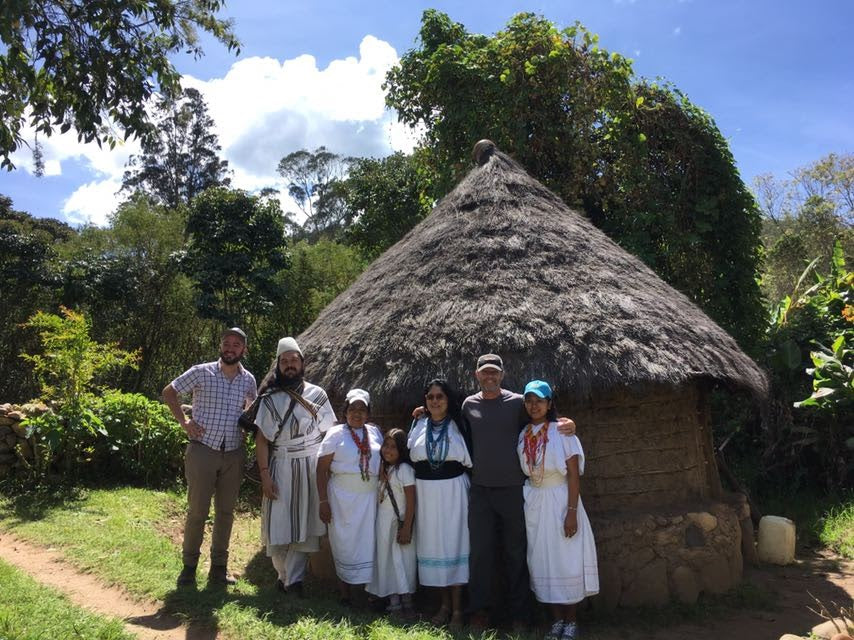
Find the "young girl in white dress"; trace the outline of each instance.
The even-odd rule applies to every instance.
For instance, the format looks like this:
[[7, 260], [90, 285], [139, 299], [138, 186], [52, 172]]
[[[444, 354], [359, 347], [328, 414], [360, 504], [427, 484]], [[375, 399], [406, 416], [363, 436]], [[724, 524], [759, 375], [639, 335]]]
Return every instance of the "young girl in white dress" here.
[[416, 556], [413, 526], [416, 496], [414, 471], [409, 462], [409, 451], [407, 445], [407, 434], [401, 429], [394, 428], [385, 435], [381, 450], [382, 465], [380, 479], [376, 528], [376, 559], [373, 578], [367, 588], [368, 592], [379, 597], [389, 597], [388, 612], [401, 613], [405, 616], [411, 616], [413, 611], [412, 596], [416, 588]]
[[552, 390], [546, 381], [534, 380], [527, 384], [524, 391], [524, 405], [530, 420], [520, 435], [518, 453], [523, 471], [528, 477], [523, 489], [527, 540], [527, 555], [531, 586], [538, 601], [552, 605], [553, 624], [545, 640], [573, 640], [577, 637], [576, 604], [599, 590], [597, 557], [593, 533], [580, 496], [580, 477], [584, 472], [584, 455], [578, 436], [563, 436], [557, 431], [556, 412], [552, 404]]

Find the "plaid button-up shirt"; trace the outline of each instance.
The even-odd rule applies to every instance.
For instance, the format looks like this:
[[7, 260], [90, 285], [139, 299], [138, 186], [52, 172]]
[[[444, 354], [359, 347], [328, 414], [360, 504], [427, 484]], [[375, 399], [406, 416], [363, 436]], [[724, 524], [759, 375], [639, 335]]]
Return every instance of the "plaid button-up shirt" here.
[[241, 446], [244, 441], [237, 421], [248, 401], [253, 401], [257, 394], [255, 377], [241, 365], [237, 374], [230, 381], [222, 372], [219, 360], [194, 366], [173, 380], [171, 384], [178, 393], [192, 392], [193, 421], [204, 428], [204, 433], [198, 441], [213, 449], [231, 451]]

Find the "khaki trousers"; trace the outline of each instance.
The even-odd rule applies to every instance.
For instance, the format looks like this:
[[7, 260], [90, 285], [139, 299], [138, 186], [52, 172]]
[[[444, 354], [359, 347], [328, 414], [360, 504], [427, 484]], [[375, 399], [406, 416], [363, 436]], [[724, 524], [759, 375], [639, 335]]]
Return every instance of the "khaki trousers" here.
[[242, 479], [245, 455], [244, 447], [231, 451], [214, 450], [199, 442], [191, 441], [187, 446], [185, 458], [185, 473], [188, 489], [188, 510], [185, 526], [183, 544], [183, 563], [188, 566], [198, 566], [205, 525], [209, 514], [211, 499], [213, 497], [215, 510], [211, 544], [211, 565], [227, 566], [229, 544], [234, 518], [234, 512]]

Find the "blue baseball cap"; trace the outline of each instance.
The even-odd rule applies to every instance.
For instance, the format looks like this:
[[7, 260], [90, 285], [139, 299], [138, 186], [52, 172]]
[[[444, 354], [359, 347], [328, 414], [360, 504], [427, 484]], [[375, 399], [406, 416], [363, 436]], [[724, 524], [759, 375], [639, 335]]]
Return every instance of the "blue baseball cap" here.
[[524, 389], [523, 396], [532, 393], [541, 398], [548, 399], [552, 398], [552, 390], [549, 384], [542, 380], [535, 380], [528, 382]]

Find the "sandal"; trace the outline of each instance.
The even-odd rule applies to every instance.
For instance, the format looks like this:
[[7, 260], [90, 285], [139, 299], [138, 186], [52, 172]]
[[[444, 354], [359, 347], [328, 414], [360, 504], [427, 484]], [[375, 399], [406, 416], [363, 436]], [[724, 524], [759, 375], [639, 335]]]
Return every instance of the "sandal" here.
[[462, 630], [463, 626], [463, 614], [461, 610], [457, 610], [452, 613], [448, 627], [452, 631], [458, 631]]
[[435, 615], [431, 618], [430, 622], [435, 626], [442, 626], [447, 623], [450, 614], [450, 610], [447, 606], [442, 606]]

